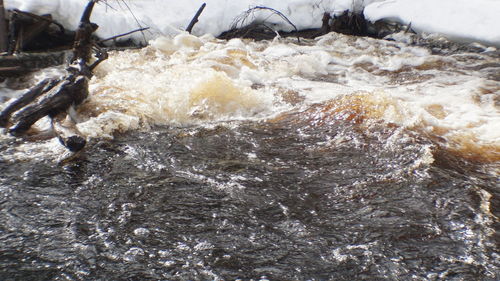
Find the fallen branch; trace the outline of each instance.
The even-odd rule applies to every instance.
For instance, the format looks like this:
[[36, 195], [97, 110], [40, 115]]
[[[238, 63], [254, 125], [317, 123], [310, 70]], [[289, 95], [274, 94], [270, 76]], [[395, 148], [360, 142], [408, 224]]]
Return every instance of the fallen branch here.
[[[8, 44], [7, 48], [8, 54], [18, 53], [37, 46], [45, 44], [49, 45], [54, 44], [54, 41], [65, 41], [69, 36], [63, 26], [52, 19], [51, 14], [43, 15], [38, 15], [16, 9], [9, 11], [8, 21], [9, 25], [7, 35]], [[52, 32], [52, 25], [58, 26], [57, 35]]]
[[[86, 145], [86, 140], [77, 130], [74, 122], [69, 118], [68, 111], [82, 103], [88, 97], [88, 81], [92, 76], [92, 72], [97, 65], [107, 58], [107, 53], [97, 47], [92, 39], [92, 34], [99, 27], [94, 23], [90, 22], [90, 16], [95, 3], [99, 0], [90, 0], [87, 5], [82, 15], [78, 29], [76, 33], [71, 62], [64, 77], [59, 79], [47, 79], [36, 85], [6, 107], [0, 114], [0, 126], [5, 127], [9, 126], [8, 132], [14, 136], [24, 135], [36, 121], [46, 116], [51, 118], [51, 127], [63, 145], [73, 152], [81, 150]], [[96, 61], [89, 65], [94, 50], [96, 50]]]
[[[137, 24], [139, 28], [143, 28], [142, 27], [139, 21], [135, 15], [132, 10], [126, 2], [127, 1], [122, 0], [121, 1], [125, 6], [132, 16]], [[141, 30], [141, 33], [145, 42], [147, 42], [145, 34]], [[118, 1], [119, 6], [120, 5], [120, 1]], [[95, 0], [98, 1], [100, 0]], [[107, 5], [106, 1], [105, 2]]]
[[28, 72], [29, 71], [21, 66], [9, 66], [7, 67], [0, 67], [0, 81], [2, 81], [1, 77], [2, 78], [5, 77], [9, 77], [23, 74], [24, 73]]
[[40, 96], [44, 93], [47, 92], [55, 86], [58, 82], [57, 80], [49, 79], [45, 79], [30, 89], [26, 92], [20, 97], [9, 104], [7, 106], [0, 114], [0, 127], [6, 127], [12, 114], [16, 111], [27, 105]]
[[26, 29], [23, 27], [20, 29], [16, 39], [15, 46], [13, 49], [13, 53], [18, 53], [25, 48], [25, 46], [29, 44], [33, 39], [49, 27], [50, 23], [49, 21], [42, 21], [38, 24], [36, 24], [32, 25], [30, 29]]
[[81, 75], [69, 75], [65, 79], [60, 81], [47, 92], [42, 92], [40, 98], [26, 106], [14, 114], [11, 118], [12, 125], [8, 131], [13, 135], [19, 136], [26, 132], [34, 123], [45, 116], [54, 117], [67, 110], [70, 106], [79, 104], [85, 100], [88, 95], [88, 78]]

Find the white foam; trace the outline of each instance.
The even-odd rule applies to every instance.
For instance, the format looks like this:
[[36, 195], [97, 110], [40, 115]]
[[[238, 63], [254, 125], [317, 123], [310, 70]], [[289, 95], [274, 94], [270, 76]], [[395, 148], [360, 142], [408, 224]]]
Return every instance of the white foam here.
[[300, 46], [292, 39], [245, 43], [238, 39], [227, 42], [208, 37], [197, 37], [183, 33], [176, 36], [158, 38], [144, 49], [110, 53], [110, 57], [98, 67], [90, 83], [89, 100], [78, 108], [81, 121], [77, 127], [89, 138], [111, 138], [115, 132], [148, 128], [158, 125], [172, 125], [207, 124], [230, 120], [253, 120], [271, 117], [286, 111], [306, 109], [313, 104], [334, 102], [336, 108], [328, 114], [339, 114], [348, 109], [362, 115], [364, 120], [383, 121], [442, 138], [452, 147], [485, 148], [471, 153], [490, 154], [495, 159], [500, 141], [500, 116], [494, 97], [500, 89], [500, 83], [487, 78], [486, 73], [469, 67], [496, 63], [497, 59], [486, 54], [439, 56], [432, 55], [423, 48], [408, 46], [402, 43], [366, 38], [358, 38], [332, 33]]
[[[288, 40], [243, 44], [241, 40], [233, 40], [226, 43], [208, 38], [204, 39], [182, 34], [172, 38], [160, 38], [152, 42], [152, 46], [142, 50], [113, 53], [98, 71], [97, 78], [92, 80], [90, 104], [98, 116], [81, 125], [82, 132], [92, 132], [93, 136], [108, 135], [117, 128], [127, 129], [162, 124], [181, 124], [222, 120], [271, 116], [292, 106], [278, 102], [283, 91], [295, 91], [304, 98], [304, 105], [326, 101], [343, 95], [368, 91], [374, 99], [370, 102], [391, 104], [391, 106], [383, 105], [386, 110], [380, 117], [407, 127], [417, 126], [434, 133], [439, 128], [443, 136], [457, 134], [471, 134], [481, 141], [494, 143], [498, 141], [498, 130], [493, 129], [500, 118], [492, 98], [476, 101], [482, 87], [494, 90], [499, 84], [489, 81], [474, 72], [467, 74], [453, 69], [462, 63], [451, 57], [432, 56], [427, 50], [398, 43], [366, 38], [359, 38], [354, 40], [350, 37], [332, 33], [319, 39], [317, 44], [305, 46], [297, 45]], [[98, 129], [92, 126], [104, 126], [98, 124], [106, 124], [106, 129]], [[116, 116], [118, 125], [109, 125]], [[257, 83], [261, 88], [252, 88]]]

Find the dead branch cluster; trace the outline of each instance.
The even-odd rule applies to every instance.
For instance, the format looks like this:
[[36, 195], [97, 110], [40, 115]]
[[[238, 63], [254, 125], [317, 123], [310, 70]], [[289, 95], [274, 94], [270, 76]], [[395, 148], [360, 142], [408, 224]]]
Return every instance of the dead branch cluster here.
[[[296, 26], [284, 15], [280, 12], [271, 8], [261, 6], [257, 6], [250, 9], [239, 15], [234, 21], [230, 30], [222, 33], [217, 37], [221, 39], [244, 38], [259, 40], [270, 40], [277, 36], [284, 37], [313, 38], [324, 35], [330, 32], [334, 32], [357, 36], [367, 36], [377, 38], [383, 38], [389, 34], [398, 32], [404, 30], [409, 31], [409, 27], [407, 27], [390, 22], [380, 21], [373, 23], [365, 19], [363, 12], [353, 12], [346, 10], [339, 15], [332, 14], [325, 12], [322, 19], [322, 27], [313, 29], [297, 30]], [[276, 28], [276, 24], [270, 21], [271, 18], [277, 18], [291, 26], [293, 30], [289, 32], [283, 31]], [[268, 14], [264, 17], [255, 15], [259, 12], [267, 12]]]
[[[75, 32], [68, 31], [60, 24], [54, 21], [50, 15], [38, 15], [14, 9], [15, 10], [4, 11], [3, 6], [0, 4], [0, 77], [7, 77], [21, 75], [30, 71], [54, 65], [59, 65], [63, 63], [65, 58], [65, 54], [64, 50], [70, 49], [73, 43]], [[36, 51], [56, 50], [57, 52], [34, 55], [30, 53]]]
[[[0, 0], [0, 23], [7, 23], [8, 27], [0, 25], [0, 54], [0, 74], [26, 73], [30, 67], [23, 65], [23, 57], [32, 64], [41, 60], [46, 62], [52, 53], [46, 53], [30, 56], [23, 52], [36, 48], [36, 44], [43, 44], [42, 40], [51, 41], [55, 40], [53, 34], [64, 38], [64, 44], [72, 44], [72, 49], [66, 70], [66, 74], [58, 78], [45, 79], [9, 103], [0, 113], [0, 128], [5, 128], [5, 131], [15, 136], [21, 136], [26, 135], [33, 125], [39, 120], [47, 116], [51, 119], [51, 130], [53, 135], [58, 137], [61, 143], [71, 151], [76, 152], [81, 150], [86, 144], [86, 140], [78, 131], [75, 120], [70, 113], [88, 97], [88, 83], [96, 66], [108, 57], [107, 52], [102, 47], [102, 43], [111, 40], [136, 32], [141, 32], [147, 29], [142, 27], [136, 30], [101, 40], [94, 36], [94, 32], [98, 29], [98, 25], [90, 21], [91, 14], [96, 3], [104, 0], [89, 0], [83, 12], [77, 30], [69, 35], [63, 26], [52, 20], [50, 15], [37, 15], [17, 10], [10, 11], [6, 19], [3, 7], [3, 0]], [[186, 30], [190, 32], [196, 23], [205, 6], [203, 3]], [[42, 49], [46, 51], [49, 46], [45, 44]], [[69, 36], [71, 40], [67, 42], [65, 36]], [[63, 64], [60, 59], [55, 64]]]
[[[97, 30], [98, 26], [90, 21], [90, 16], [97, 0], [91, 0], [86, 6], [77, 29], [70, 62], [67, 68], [67, 74], [59, 78], [45, 79], [8, 104], [0, 113], [0, 127], [7, 128], [7, 132], [17, 136], [24, 135], [37, 121], [46, 116], [50, 117], [53, 131], [63, 145], [71, 151], [79, 151], [85, 146], [86, 140], [78, 131], [73, 120], [68, 112], [83, 102], [88, 97], [88, 82], [95, 67], [101, 62], [107, 58], [107, 53], [96, 45], [92, 35]], [[97, 60], [92, 62], [93, 57]]]
[[4, 38], [7, 43], [3, 51], [9, 54], [19, 53], [25, 51], [34, 51], [44, 49], [48, 49], [69, 47], [73, 41], [74, 32], [68, 31], [60, 24], [52, 19], [51, 14], [42, 15], [38, 15], [16, 9], [7, 11], [5, 16], [6, 28]]
[[[142, 32], [150, 28], [148, 27], [141, 27], [132, 31], [105, 39], [100, 39], [94, 34], [91, 26], [84, 32], [79, 33], [65, 29], [63, 25], [54, 20], [50, 14], [38, 15], [16, 9], [10, 10], [4, 10], [3, 5], [3, 0], [0, 0], [0, 77], [13, 77], [25, 74], [32, 71], [51, 66], [60, 65], [67, 62], [68, 56], [67, 50], [72, 49], [74, 42], [81, 42], [78, 44], [89, 44], [86, 41], [92, 40], [94, 45], [101, 47], [129, 47], [135, 47], [136, 43], [129, 40], [122, 40], [118, 41], [117, 39], [136, 32]], [[109, 6], [105, 0], [89, 0], [89, 2], [102, 3]], [[79, 35], [82, 38], [74, 38]]]

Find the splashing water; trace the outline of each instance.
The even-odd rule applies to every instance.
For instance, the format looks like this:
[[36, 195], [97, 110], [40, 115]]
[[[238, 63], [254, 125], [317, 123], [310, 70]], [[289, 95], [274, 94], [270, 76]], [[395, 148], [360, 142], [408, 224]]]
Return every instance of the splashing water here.
[[[108, 60], [100, 65], [90, 83], [90, 98], [78, 108], [79, 128], [91, 141], [81, 156], [63, 166], [56, 163], [64, 149], [54, 140], [31, 141], [0, 136], [0, 253], [0, 279], [86, 280], [99, 279], [212, 280], [260, 279], [281, 280], [324, 280], [381, 279], [404, 280], [494, 280], [499, 278], [498, 248], [495, 241], [499, 206], [498, 178], [500, 155], [499, 115], [500, 54], [494, 49], [431, 52], [427, 47], [409, 46], [400, 42], [358, 38], [332, 33], [313, 40], [279, 39], [259, 42], [235, 39], [227, 41], [181, 34], [174, 38], [158, 38], [144, 49], [112, 52]], [[45, 119], [35, 125], [40, 128], [48, 126]], [[34, 78], [50, 75], [48, 69]]]
[[381, 121], [417, 131], [443, 143], [449, 149], [472, 159], [490, 162], [500, 160], [498, 96], [500, 84], [495, 74], [500, 69], [498, 53], [461, 53], [444, 56], [432, 55], [425, 48], [408, 46], [401, 43], [363, 38], [356, 38], [332, 33], [298, 46], [293, 40], [276, 40], [272, 42], [247, 42], [237, 39], [226, 42], [207, 37], [198, 38], [184, 33], [172, 39], [159, 38], [145, 49], [113, 53], [108, 61], [100, 67], [92, 84], [90, 100], [80, 111], [87, 121], [80, 125], [81, 130], [92, 137], [111, 136], [113, 132], [157, 125], [192, 124], [225, 120], [268, 118], [285, 112], [305, 110], [305, 114], [315, 110], [307, 110], [313, 103], [323, 107], [322, 118], [354, 119], [367, 123]]

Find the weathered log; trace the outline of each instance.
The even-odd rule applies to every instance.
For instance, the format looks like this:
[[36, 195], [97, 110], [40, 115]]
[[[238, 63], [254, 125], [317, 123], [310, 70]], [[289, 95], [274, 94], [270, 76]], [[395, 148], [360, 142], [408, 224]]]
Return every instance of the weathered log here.
[[4, 127], [7, 126], [9, 120], [12, 114], [16, 111], [27, 105], [40, 96], [54, 87], [59, 81], [52, 79], [45, 79], [24, 93], [17, 99], [6, 106], [0, 114], [0, 127]]
[[6, 52], [8, 48], [8, 36], [6, 22], [4, 5], [3, 0], [0, 0], [0, 53]]
[[70, 75], [66, 78], [58, 83], [36, 101], [30, 104], [14, 114], [11, 119], [11, 120], [14, 125], [9, 128], [9, 133], [15, 135], [19, 135], [25, 132], [36, 122], [40, 119], [46, 116], [54, 117], [60, 113], [65, 111], [72, 105], [77, 105], [87, 98], [88, 94], [88, 77], [81, 75]]
[[[88, 82], [92, 75], [92, 71], [97, 65], [108, 57], [106, 52], [98, 48], [92, 38], [92, 33], [99, 27], [95, 24], [90, 22], [90, 15], [97, 0], [90, 0], [83, 13], [75, 38], [71, 63], [67, 69], [68, 73], [62, 79], [52, 79], [44, 80], [7, 106], [0, 114], [0, 125], [6, 126], [11, 123], [8, 132], [13, 135], [21, 135], [27, 132], [33, 124], [43, 117], [48, 116], [52, 119], [51, 125], [60, 142], [72, 152], [80, 151], [86, 145], [86, 139], [77, 131], [75, 122], [68, 116], [68, 111], [82, 103], [88, 97]], [[96, 51], [96, 61], [89, 65], [94, 47]]]

